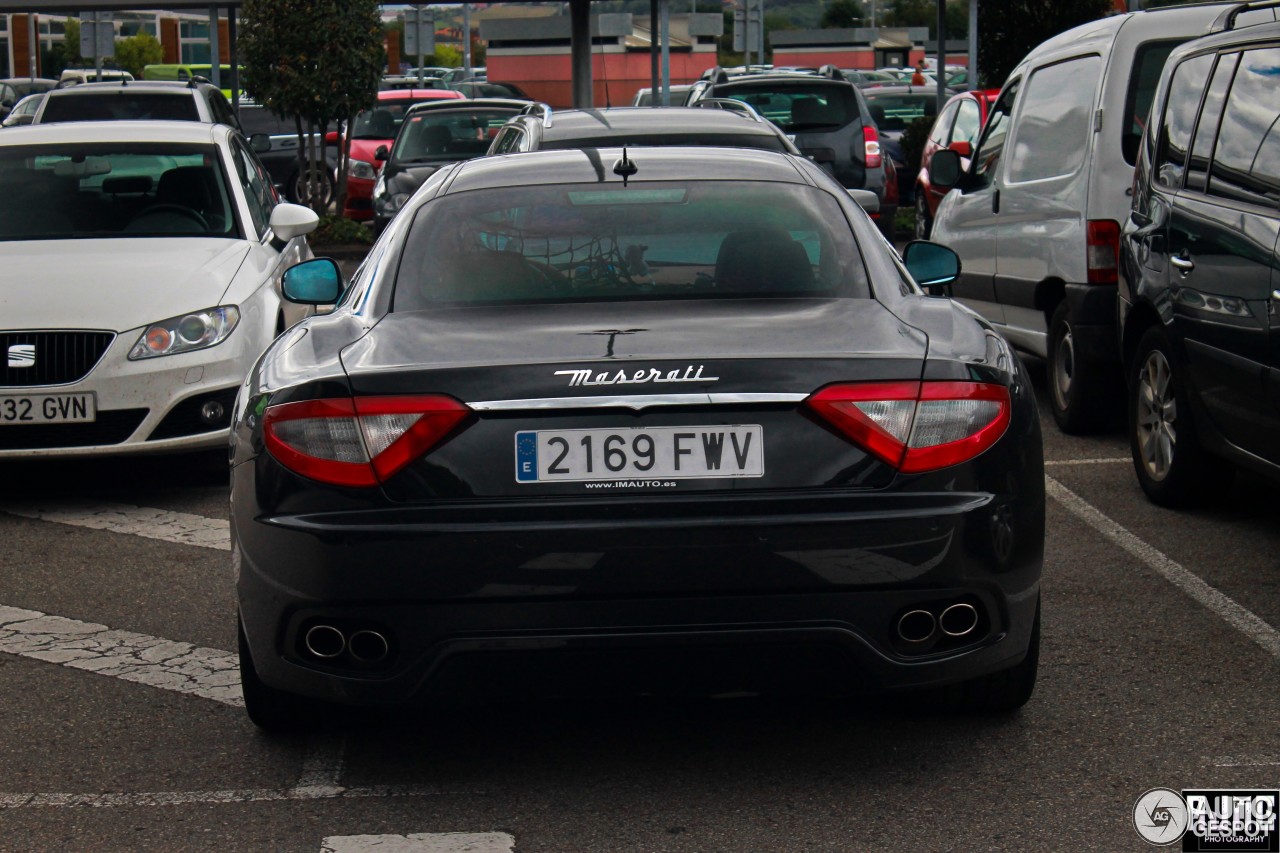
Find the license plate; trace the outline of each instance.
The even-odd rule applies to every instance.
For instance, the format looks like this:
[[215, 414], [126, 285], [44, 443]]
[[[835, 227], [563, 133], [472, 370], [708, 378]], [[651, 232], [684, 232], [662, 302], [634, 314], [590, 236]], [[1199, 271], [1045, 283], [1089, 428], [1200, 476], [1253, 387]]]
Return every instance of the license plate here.
[[13, 425], [89, 422], [96, 421], [96, 400], [92, 393], [0, 396], [0, 426]]
[[738, 478], [761, 477], [764, 472], [762, 427], [758, 425], [654, 427], [643, 428], [522, 431], [515, 434], [516, 480], [521, 483], [639, 479], [664, 479]]

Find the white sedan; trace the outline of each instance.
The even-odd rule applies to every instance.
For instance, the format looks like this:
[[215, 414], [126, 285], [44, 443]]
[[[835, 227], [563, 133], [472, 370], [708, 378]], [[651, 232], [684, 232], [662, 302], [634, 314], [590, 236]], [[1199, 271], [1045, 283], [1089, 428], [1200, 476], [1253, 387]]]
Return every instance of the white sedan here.
[[36, 125], [5, 130], [0, 144], [0, 457], [70, 456], [198, 450], [225, 446], [235, 393], [256, 359], [281, 330], [302, 317], [280, 297], [282, 270], [312, 256], [303, 237], [317, 226], [317, 215], [306, 208], [279, 202], [271, 181], [241, 135], [227, 126], [195, 123], [126, 121]]

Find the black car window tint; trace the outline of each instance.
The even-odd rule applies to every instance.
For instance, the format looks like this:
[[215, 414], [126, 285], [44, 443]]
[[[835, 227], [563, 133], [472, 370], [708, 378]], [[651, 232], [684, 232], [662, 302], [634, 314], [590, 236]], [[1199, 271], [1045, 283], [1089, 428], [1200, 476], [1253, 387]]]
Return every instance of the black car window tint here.
[[519, 150], [519, 142], [524, 133], [517, 127], [509, 127], [500, 131], [493, 144], [491, 149], [491, 153], [496, 154], [501, 154], [510, 153]]
[[269, 180], [265, 180], [254, 159], [248, 150], [237, 142], [234, 145], [235, 162], [237, 177], [245, 194], [254, 228], [255, 235], [260, 236], [265, 233], [274, 202], [272, 185]]
[[1125, 117], [1126, 124], [1121, 141], [1122, 155], [1127, 164], [1134, 165], [1145, 125], [1148, 120], [1151, 106], [1159, 80], [1168, 56], [1183, 40], [1176, 39], [1150, 42], [1143, 45], [1136, 51], [1126, 96]]
[[824, 131], [841, 128], [858, 119], [860, 115], [853, 86], [800, 86], [772, 87], [756, 85], [749, 87], [736, 87], [722, 93], [718, 89], [715, 97], [728, 97], [746, 102], [764, 117], [788, 132]]
[[883, 131], [900, 132], [905, 130], [908, 124], [922, 117], [932, 117], [936, 114], [937, 94], [912, 94], [867, 95], [869, 108], [875, 117], [878, 128]]
[[1239, 58], [1239, 53], [1232, 53], [1220, 57], [1206, 93], [1196, 129], [1185, 177], [1186, 189], [1201, 191], [1206, 189], [1209, 167], [1223, 109]]
[[974, 160], [974, 173], [981, 185], [985, 185], [991, 181], [999, 165], [1008, 131], [1010, 117], [1016, 101], [1020, 82], [1015, 80], [1008, 84], [997, 102], [990, 111]]
[[1213, 156], [1208, 192], [1214, 195], [1274, 207], [1280, 194], [1280, 105], [1275, 96], [1277, 83], [1280, 78], [1280, 47], [1246, 51], [1242, 54], [1224, 111]]
[[1082, 166], [1091, 131], [1096, 87], [1103, 63], [1097, 55], [1089, 55], [1037, 69], [1028, 82], [1009, 158], [1006, 179], [1007, 183], [1020, 183], [1074, 175]]
[[1201, 100], [1214, 60], [1214, 55], [1209, 54], [1190, 58], [1177, 66], [1171, 80], [1164, 113], [1161, 121], [1155, 162], [1154, 181], [1167, 189], [1178, 190], [1181, 186], [1196, 117], [1200, 107]]
[[981, 117], [979, 105], [974, 101], [968, 99], [959, 102], [956, 120], [947, 144], [957, 141], [964, 141], [973, 144], [981, 128]]
[[745, 181], [713, 181], [680, 183], [543, 185], [472, 191], [438, 198], [420, 209], [405, 240], [405, 253], [395, 281], [394, 311], [416, 310], [439, 304], [480, 304], [498, 302], [565, 302], [820, 296], [866, 298], [871, 293], [862, 257], [849, 224], [834, 197], [814, 187]]
[[105, 91], [90, 95], [78, 94], [49, 99], [42, 121], [46, 123], [69, 121], [155, 120], [199, 121], [199, 115], [193, 97], [185, 92], [178, 94], [132, 94], [116, 91]]

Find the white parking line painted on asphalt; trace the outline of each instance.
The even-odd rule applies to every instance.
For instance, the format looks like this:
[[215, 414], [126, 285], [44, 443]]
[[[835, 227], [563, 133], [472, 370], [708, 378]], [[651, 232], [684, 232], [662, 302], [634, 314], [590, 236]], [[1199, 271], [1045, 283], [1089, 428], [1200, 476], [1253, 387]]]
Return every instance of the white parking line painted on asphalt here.
[[1053, 478], [1046, 476], [1045, 480], [1047, 493], [1080, 519], [1139, 560], [1232, 626], [1275, 657], [1280, 657], [1280, 633], [1265, 621], [1114, 521]]
[[365, 835], [328, 837], [323, 840], [319, 853], [366, 853], [371, 850], [380, 853], [513, 853], [515, 840], [510, 834], [499, 832], [484, 833], [421, 833], [406, 835]]
[[106, 626], [0, 605], [0, 652], [16, 655], [180, 693], [188, 694], [234, 706], [243, 706], [237, 656], [230, 653], [128, 631], [114, 630]]
[[1230, 756], [1208, 757], [1203, 759], [1206, 766], [1223, 767], [1248, 767], [1271, 766], [1280, 766], [1280, 756]]
[[1131, 457], [1107, 457], [1105, 458], [1095, 458], [1064, 460], [1046, 460], [1044, 463], [1045, 467], [1057, 467], [1081, 465], [1115, 464], [1126, 463], [1130, 463], [1133, 461]]
[[345, 750], [345, 739], [335, 735], [316, 735], [312, 741], [310, 750], [304, 762], [299, 779], [293, 790], [300, 793], [322, 793], [327, 791], [342, 792], [341, 780]]
[[425, 786], [390, 785], [320, 790], [303, 790], [296, 788], [264, 789], [237, 789], [181, 792], [103, 793], [0, 793], [0, 809], [64, 807], [147, 807], [194, 804], [228, 804], [273, 801], [314, 801], [318, 800], [445, 796], [482, 796], [483, 791], [433, 789]]
[[199, 515], [117, 503], [62, 503], [46, 506], [35, 504], [0, 504], [0, 511], [17, 516], [49, 522], [118, 533], [218, 550], [230, 550], [229, 521]]

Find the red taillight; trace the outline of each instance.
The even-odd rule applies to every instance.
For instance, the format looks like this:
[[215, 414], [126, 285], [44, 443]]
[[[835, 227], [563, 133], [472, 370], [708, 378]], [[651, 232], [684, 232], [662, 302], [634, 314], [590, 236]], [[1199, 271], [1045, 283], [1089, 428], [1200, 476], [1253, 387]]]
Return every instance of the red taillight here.
[[983, 383], [932, 381], [921, 382], [904, 381], [900, 382], [846, 384], [825, 387], [807, 399], [808, 406], [853, 441], [884, 462], [905, 473], [918, 473], [947, 467], [972, 459], [993, 445], [1004, 433], [1010, 421], [1010, 398], [1005, 386]]
[[300, 401], [268, 407], [263, 420], [264, 439], [267, 449], [281, 464], [298, 474], [329, 484], [364, 487], [384, 482], [433, 447], [472, 411], [467, 406], [447, 396], [410, 396], [341, 398]]
[[882, 164], [882, 152], [877, 129], [873, 126], [863, 125], [865, 167], [870, 169], [879, 168]]
[[1118, 282], [1118, 263], [1120, 239], [1120, 225], [1114, 220], [1089, 220], [1086, 224], [1087, 266], [1087, 281], [1091, 284], [1112, 284]]

